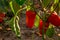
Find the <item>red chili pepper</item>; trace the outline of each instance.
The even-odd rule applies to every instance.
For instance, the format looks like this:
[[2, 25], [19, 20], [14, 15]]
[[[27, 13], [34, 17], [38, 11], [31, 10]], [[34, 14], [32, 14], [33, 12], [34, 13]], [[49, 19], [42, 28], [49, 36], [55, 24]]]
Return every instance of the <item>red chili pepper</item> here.
[[5, 17], [5, 14], [4, 13], [0, 13], [0, 17]]
[[30, 10], [28, 11], [26, 11], [26, 24], [28, 28], [32, 28], [33, 27], [36, 15], [36, 13], [34, 11]]
[[[42, 34], [43, 26], [43, 22], [40, 18], [40, 23], [39, 28], [40, 34]], [[46, 21], [44, 29], [44, 33], [46, 33], [47, 27], [48, 29], [49, 23], [47, 22]]]
[[4, 16], [5, 18], [5, 14], [4, 13], [0, 13], [0, 23], [4, 22], [3, 21]]
[[48, 17], [48, 22], [56, 26], [60, 26], [60, 19], [56, 12], [53, 12], [49, 18]]
[[3, 18], [1, 16], [0, 18], [0, 23], [2, 23], [3, 22]]

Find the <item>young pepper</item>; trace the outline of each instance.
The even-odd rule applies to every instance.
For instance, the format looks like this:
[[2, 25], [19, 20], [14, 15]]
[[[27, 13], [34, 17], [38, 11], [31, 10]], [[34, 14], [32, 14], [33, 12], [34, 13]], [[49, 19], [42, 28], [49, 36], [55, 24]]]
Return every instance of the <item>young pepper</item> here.
[[60, 26], [60, 17], [56, 14], [58, 13], [54, 12], [53, 13], [52, 12], [50, 16], [49, 16], [47, 21], [55, 26]]
[[4, 16], [5, 18], [5, 14], [4, 13], [0, 13], [0, 23], [4, 22], [3, 21]]
[[36, 15], [37, 14], [33, 11], [31, 10], [27, 10], [29, 11], [26, 11], [26, 24], [28, 28], [32, 28], [33, 27]]
[[[42, 19], [40, 19], [40, 23], [39, 28], [40, 33], [42, 36], [43, 25], [44, 25]], [[48, 29], [49, 23], [47, 22], [46, 21], [44, 29], [44, 33], [46, 33], [47, 29]]]

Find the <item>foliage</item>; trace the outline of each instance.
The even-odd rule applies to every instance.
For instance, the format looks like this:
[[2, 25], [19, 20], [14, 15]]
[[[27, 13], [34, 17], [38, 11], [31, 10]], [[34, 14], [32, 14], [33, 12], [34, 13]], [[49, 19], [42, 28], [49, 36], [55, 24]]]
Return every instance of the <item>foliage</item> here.
[[[20, 16], [19, 13], [21, 13], [21, 10], [24, 10], [25, 9], [27, 11], [31, 10], [31, 12], [28, 12], [29, 14], [27, 15], [25, 12], [26, 16], [28, 16], [29, 20], [26, 18], [26, 21], [28, 21], [27, 26], [31, 26], [32, 29], [34, 25], [35, 27], [39, 28], [39, 27], [42, 27], [42, 29], [43, 30], [42, 33], [43, 33], [43, 37], [44, 37], [44, 29], [45, 29], [46, 22], [48, 22], [49, 24], [51, 23], [51, 24], [53, 24], [54, 26], [57, 26], [55, 25], [56, 23], [55, 22], [58, 22], [58, 24], [57, 24], [59, 27], [60, 25], [58, 25], [60, 23], [60, 16], [58, 16], [60, 10], [59, 8], [60, 8], [60, 0], [39, 0], [37, 2], [39, 5], [41, 5], [40, 7], [42, 8], [38, 8], [38, 5], [36, 9], [34, 4], [34, 1], [36, 1], [36, 0], [9, 0], [9, 1], [8, 0], [0, 0], [0, 12], [5, 12], [6, 15], [8, 11], [14, 12], [12, 14], [15, 15], [8, 21], [9, 22], [9, 25], [14, 33], [15, 32], [16, 36], [20, 37], [21, 36], [20, 27], [19, 27], [19, 20], [20, 20]], [[48, 35], [49, 37], [52, 37], [53, 34], [54, 34], [54, 29], [52, 28], [52, 29], [49, 29], [47, 28], [48, 29], [46, 35]], [[53, 18], [51, 17], [52, 12], [54, 12], [54, 11], [57, 12], [57, 15], [52, 17], [57, 17], [57, 18]], [[40, 21], [41, 18], [43, 22], [43, 25], [41, 26], [41, 24], [39, 25]], [[49, 20], [49, 18], [51, 17], [51, 19], [50, 22], [47, 21]], [[52, 23], [52, 21], [54, 19], [55, 21], [53, 21], [53, 23]], [[53, 24], [54, 22], [55, 24]], [[43, 40], [45, 39], [43, 38]], [[35, 15], [32, 15], [35, 14]], [[57, 11], [57, 10], [59, 10]], [[32, 14], [32, 13], [34, 13]], [[35, 17], [35, 16], [37, 16]], [[59, 18], [57, 19], [57, 18]], [[51, 34], [49, 35], [49, 34]], [[54, 13], [55, 14], [55, 13]], [[9, 15], [10, 15], [10, 14]], [[41, 15], [42, 14], [42, 15]], [[48, 14], [48, 15], [47, 14]], [[58, 16], [58, 17], [57, 16]], [[29, 17], [30, 17], [30, 18]], [[56, 20], [55, 19], [56, 19]], [[59, 20], [59, 21], [58, 20]], [[33, 22], [33, 23], [32, 22]], [[32, 24], [31, 23], [32, 23]], [[31, 24], [31, 25], [30, 24]], [[32, 25], [32, 26], [31, 26]], [[48, 26], [49, 27], [49, 26]], [[39, 30], [40, 31], [40, 30]], [[53, 32], [53, 33], [52, 32]]]

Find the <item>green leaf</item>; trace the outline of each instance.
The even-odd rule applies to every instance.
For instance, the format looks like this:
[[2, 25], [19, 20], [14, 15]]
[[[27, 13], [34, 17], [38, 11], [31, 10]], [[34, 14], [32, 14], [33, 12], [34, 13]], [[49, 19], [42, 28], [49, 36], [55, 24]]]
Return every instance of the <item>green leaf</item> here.
[[27, 6], [27, 11], [31, 9], [31, 7], [29, 6]]
[[54, 9], [53, 5], [52, 7], [51, 5], [51, 11], [55, 10]]
[[10, 4], [11, 9], [15, 16], [16, 15], [17, 15], [16, 13], [19, 9], [20, 11], [20, 6], [16, 4], [18, 3], [14, 2], [16, 1], [12, 1], [8, 4]]
[[18, 21], [17, 19], [15, 25], [16, 26], [15, 30], [16, 28], [15, 32], [18, 37], [22, 36], [20, 34], [20, 28], [18, 22]]
[[5, 6], [2, 1], [3, 0], [0, 0], [0, 11], [6, 11]]
[[13, 6], [13, 8], [15, 12], [15, 15], [17, 11], [20, 10], [20, 7], [14, 0], [12, 4]]
[[37, 26], [38, 28], [39, 24], [40, 19], [38, 15], [36, 15], [35, 23], [34, 24], [36, 28]]
[[54, 4], [58, 3], [60, 1], [58, 0], [54, 0]]
[[26, 0], [15, 0], [17, 4], [22, 5], [24, 4]]
[[19, 37], [20, 37], [20, 28], [18, 22], [19, 20], [16, 19], [16, 17], [13, 17], [10, 21], [10, 26], [12, 30], [12, 32], [13, 30], [15, 34], [16, 32], [16, 36]]
[[45, 8], [48, 6], [51, 1], [52, 0], [43, 0], [43, 4]]
[[9, 7], [9, 2], [6, 0], [2, 0], [3, 4], [7, 7]]
[[9, 1], [7, 0], [0, 0], [0, 11], [2, 11], [7, 12], [10, 7], [9, 5]]
[[13, 3], [12, 5], [13, 2], [11, 0], [9, 4], [11, 8], [11, 9], [15, 16], [16, 11], [15, 13], [15, 11], [13, 7]]
[[12, 18], [9, 23], [10, 23], [10, 26], [13, 32], [14, 31], [15, 33], [14, 28], [15, 24], [14, 21], [15, 23], [15, 18]]
[[46, 34], [49, 38], [53, 37], [53, 36], [55, 32], [53, 27], [52, 26], [51, 24], [46, 32]]
[[60, 2], [59, 4], [59, 9], [60, 7]]

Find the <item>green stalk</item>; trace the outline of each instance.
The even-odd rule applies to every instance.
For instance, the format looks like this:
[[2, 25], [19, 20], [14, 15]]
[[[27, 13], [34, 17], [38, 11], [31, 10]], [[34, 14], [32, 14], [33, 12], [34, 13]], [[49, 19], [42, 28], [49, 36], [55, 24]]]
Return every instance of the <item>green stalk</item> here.
[[[44, 21], [43, 27], [42, 34], [43, 32], [42, 39], [45, 40], [44, 37], [44, 31], [45, 23]], [[34, 10], [38, 16], [42, 19], [43, 18], [39, 15], [38, 14], [36, 11], [36, 9], [34, 7], [34, 2], [33, 0], [33, 5], [31, 6], [35, 9]], [[43, 4], [42, 5], [43, 7]]]
[[32, 7], [36, 13], [36, 15], [38, 15], [42, 20], [42, 17], [36, 12], [36, 8], [34, 6], [34, 1], [32, 0], [33, 1], [31, 7], [32, 5]]
[[25, 8], [19, 9], [16, 13], [16, 15], [21, 11], [27, 8], [27, 6], [23, 7]]
[[34, 32], [32, 35], [32, 40], [34, 40]]
[[10, 1], [9, 4], [11, 8], [11, 9], [15, 16], [15, 11], [12, 4], [14, 2]]
[[42, 35], [42, 40], [46, 40], [44, 38], [44, 32], [45, 22], [43, 24]]

